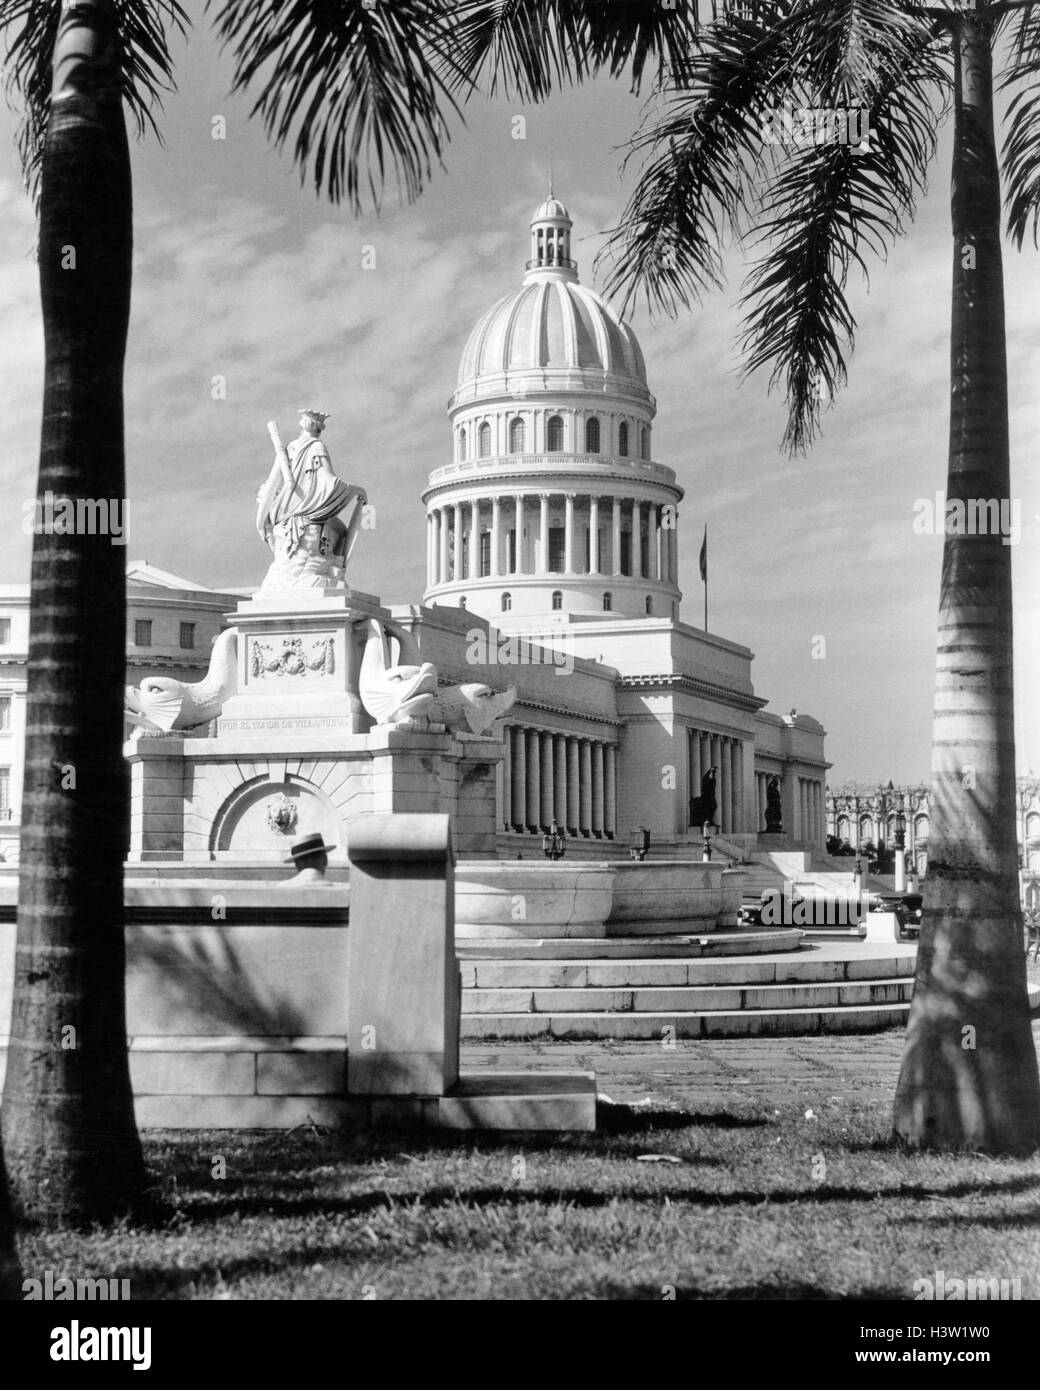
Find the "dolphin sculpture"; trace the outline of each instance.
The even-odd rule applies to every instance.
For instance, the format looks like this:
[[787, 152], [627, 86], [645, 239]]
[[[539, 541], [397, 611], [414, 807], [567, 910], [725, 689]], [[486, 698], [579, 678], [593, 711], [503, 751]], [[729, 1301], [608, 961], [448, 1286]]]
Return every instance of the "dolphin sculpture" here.
[[139, 685], [125, 687], [125, 713], [128, 720], [146, 732], [168, 732], [175, 729], [188, 729], [207, 723], [220, 715], [223, 706], [237, 688], [236, 660], [238, 629], [232, 626], [218, 635], [214, 642], [207, 674], [200, 682], [190, 683], [167, 677], [151, 676], [144, 678]]
[[437, 680], [436, 669], [430, 662], [407, 661], [400, 632], [394, 631], [402, 650], [400, 665], [391, 661], [388, 634], [376, 620], [368, 619], [369, 632], [359, 672], [359, 694], [363, 706], [379, 725], [400, 723], [428, 712], [433, 703]]
[[[363, 682], [367, 662], [376, 670], [380, 660], [386, 661], [386, 646], [389, 636], [398, 642], [400, 666], [384, 668], [384, 676], [393, 672], [410, 673], [415, 680], [421, 672], [432, 673], [432, 683], [425, 683], [419, 688], [433, 697], [420, 708], [415, 707], [413, 695], [407, 711], [408, 715], [421, 714], [453, 731], [483, 735], [511, 708], [516, 699], [516, 687], [510, 686], [506, 691], [496, 692], [484, 683], [467, 683], [437, 688], [436, 668], [430, 662], [423, 662], [414, 636], [396, 623], [370, 621], [370, 634], [362, 663], [361, 699], [372, 714]], [[378, 719], [380, 723], [397, 721]]]

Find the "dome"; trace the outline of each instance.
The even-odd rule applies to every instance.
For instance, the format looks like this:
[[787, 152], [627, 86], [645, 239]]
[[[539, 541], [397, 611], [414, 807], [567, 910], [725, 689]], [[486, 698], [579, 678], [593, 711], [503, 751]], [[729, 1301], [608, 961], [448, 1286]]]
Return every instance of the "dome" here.
[[551, 195], [534, 213], [533, 222], [546, 219], [563, 219], [570, 221], [569, 213], [562, 203]]
[[503, 377], [532, 372], [541, 374], [535, 382], [514, 383], [525, 388], [567, 389], [566, 377], [582, 373], [581, 389], [607, 389], [649, 400], [644, 358], [634, 332], [600, 296], [580, 283], [575, 263], [570, 259], [570, 219], [563, 204], [551, 196], [537, 209], [531, 222], [532, 254], [522, 286], [493, 305], [473, 328], [461, 357], [457, 390], [469, 399], [502, 391]]

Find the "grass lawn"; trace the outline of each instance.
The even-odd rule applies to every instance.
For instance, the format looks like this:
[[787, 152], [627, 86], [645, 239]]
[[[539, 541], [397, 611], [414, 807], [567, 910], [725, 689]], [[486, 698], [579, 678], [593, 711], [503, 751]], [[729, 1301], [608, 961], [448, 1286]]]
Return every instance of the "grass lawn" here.
[[[911, 1299], [918, 1278], [988, 1276], [1020, 1279], [1023, 1299], [1040, 1297], [1040, 1158], [1014, 1161], [906, 1155], [889, 1147], [882, 1107], [845, 1101], [806, 1116], [802, 1107], [746, 1104], [701, 1114], [607, 1106], [596, 1135], [471, 1138], [372, 1135], [352, 1140], [317, 1131], [276, 1134], [218, 1132], [150, 1137], [147, 1157], [161, 1180], [170, 1215], [165, 1225], [83, 1233], [23, 1234], [20, 1245], [24, 1276], [126, 1277], [136, 1299], [658, 1299], [670, 1297], [720, 1299]], [[226, 1161], [226, 1178], [213, 1178], [216, 1154]], [[646, 1154], [667, 1155], [678, 1161], [639, 1161]]]
[[[861, 1039], [771, 1042], [756, 1092], [742, 1092], [723, 1076], [725, 1047], [675, 1056], [671, 1073], [654, 1071], [641, 1044], [601, 1048], [600, 1088], [608, 1093], [622, 1076], [658, 1092], [642, 1105], [602, 1104], [597, 1134], [502, 1136], [372, 1134], [351, 1138], [311, 1129], [288, 1133], [211, 1132], [147, 1134], [145, 1150], [167, 1213], [160, 1224], [85, 1232], [22, 1233], [19, 1242], [24, 1277], [128, 1278], [132, 1297], [145, 1300], [434, 1299], [914, 1299], [916, 1279], [986, 1277], [1021, 1281], [1021, 1298], [1040, 1299], [1040, 1156], [1022, 1160], [906, 1154], [889, 1142], [891, 1098], [901, 1044], [894, 1032]], [[798, 1054], [818, 1068], [814, 1089], [785, 1069]], [[683, 1073], [696, 1088], [698, 1065], [715, 1084], [683, 1095]], [[818, 1067], [822, 1058], [833, 1062], [834, 1082]], [[1040, 965], [1029, 963], [1030, 978], [1040, 982]]]

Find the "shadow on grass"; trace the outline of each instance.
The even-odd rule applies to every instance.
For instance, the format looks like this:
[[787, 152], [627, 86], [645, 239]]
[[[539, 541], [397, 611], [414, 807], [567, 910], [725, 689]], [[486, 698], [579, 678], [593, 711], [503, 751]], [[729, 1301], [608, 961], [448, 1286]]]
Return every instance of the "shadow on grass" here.
[[639, 1109], [619, 1103], [599, 1101], [597, 1105], [597, 1133], [636, 1133], [645, 1130], [677, 1130], [699, 1127], [727, 1129], [767, 1127], [771, 1121], [761, 1116], [741, 1116], [723, 1112], [702, 1113], [668, 1109]]
[[705, 1191], [693, 1186], [659, 1187], [642, 1192], [564, 1188], [526, 1188], [498, 1186], [466, 1189], [441, 1187], [392, 1194], [381, 1191], [338, 1197], [302, 1197], [296, 1201], [280, 1197], [253, 1197], [228, 1195], [203, 1202], [186, 1198], [177, 1209], [181, 1218], [198, 1223], [258, 1215], [290, 1218], [314, 1215], [354, 1217], [379, 1209], [418, 1208], [429, 1210], [457, 1206], [480, 1208], [496, 1206], [526, 1208], [536, 1205], [567, 1205], [579, 1209], [597, 1209], [620, 1203], [661, 1205], [665, 1200], [676, 1205], [714, 1207], [781, 1207], [809, 1203], [815, 1207], [840, 1203], [874, 1203], [888, 1199], [927, 1201], [979, 1195], [1013, 1194], [1036, 1189], [1035, 1178], [1011, 1178], [1004, 1182], [961, 1183], [946, 1187], [903, 1184], [889, 1188], [823, 1187], [815, 1185], [801, 1189], [770, 1189], [723, 1191]]

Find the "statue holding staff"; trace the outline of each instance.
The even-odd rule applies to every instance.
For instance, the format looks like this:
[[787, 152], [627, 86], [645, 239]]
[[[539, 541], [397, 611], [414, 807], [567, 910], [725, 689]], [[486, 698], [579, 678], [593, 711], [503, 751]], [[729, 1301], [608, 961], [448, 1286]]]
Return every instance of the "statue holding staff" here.
[[[273, 551], [273, 561], [260, 593], [287, 588], [323, 588], [345, 583], [345, 569], [358, 533], [367, 496], [363, 489], [337, 478], [322, 436], [328, 414], [308, 408], [300, 411], [300, 435], [284, 447], [274, 420], [267, 425], [277, 456], [257, 498], [256, 529]], [[353, 504], [347, 522], [339, 515]]]

